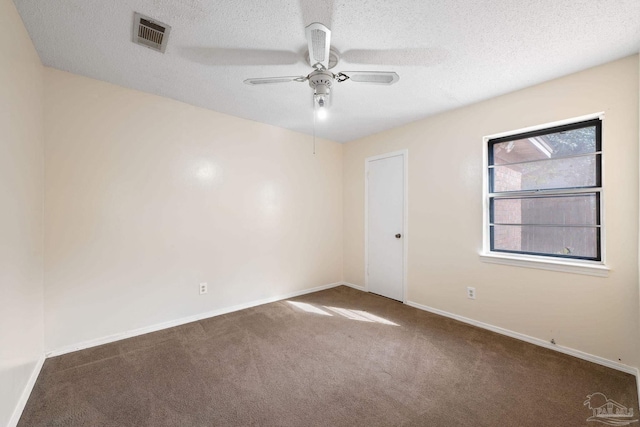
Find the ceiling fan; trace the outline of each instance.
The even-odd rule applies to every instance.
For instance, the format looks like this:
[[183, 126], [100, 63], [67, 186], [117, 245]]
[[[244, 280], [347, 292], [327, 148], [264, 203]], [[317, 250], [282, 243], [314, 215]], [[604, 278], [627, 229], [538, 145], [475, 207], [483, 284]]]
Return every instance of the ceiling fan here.
[[315, 22], [306, 27], [306, 36], [308, 43], [308, 61], [313, 69], [307, 76], [292, 76], [257, 78], [244, 79], [244, 83], [251, 85], [258, 85], [293, 82], [308, 82], [313, 91], [313, 101], [314, 109], [318, 111], [318, 118], [326, 117], [326, 109], [330, 104], [332, 87], [334, 82], [341, 83], [347, 81], [384, 85], [390, 85], [396, 83], [399, 79], [398, 73], [392, 72], [370, 71], [347, 71], [335, 73], [329, 71], [337, 65], [339, 58], [337, 52], [331, 49], [330, 42], [331, 31], [325, 25]]

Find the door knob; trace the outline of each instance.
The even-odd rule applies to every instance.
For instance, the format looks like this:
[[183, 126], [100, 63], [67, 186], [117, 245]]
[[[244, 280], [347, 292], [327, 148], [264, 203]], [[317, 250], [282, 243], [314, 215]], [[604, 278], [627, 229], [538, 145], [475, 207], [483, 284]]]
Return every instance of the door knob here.
[[397, 234], [394, 236], [398, 239], [400, 239], [402, 237], [401, 234]]

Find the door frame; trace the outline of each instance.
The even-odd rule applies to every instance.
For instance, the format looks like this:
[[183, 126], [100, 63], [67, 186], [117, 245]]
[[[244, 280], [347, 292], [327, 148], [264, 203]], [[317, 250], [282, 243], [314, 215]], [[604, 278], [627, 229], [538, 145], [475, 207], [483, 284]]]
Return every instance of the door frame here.
[[365, 291], [369, 293], [369, 280], [368, 269], [369, 265], [368, 250], [368, 210], [369, 206], [368, 193], [369, 186], [368, 181], [370, 162], [391, 157], [402, 156], [403, 160], [403, 185], [404, 189], [403, 200], [403, 228], [402, 232], [403, 244], [403, 266], [402, 289], [402, 303], [407, 303], [407, 277], [408, 255], [408, 160], [408, 149], [404, 149], [365, 158], [365, 174], [364, 178], [365, 182], [364, 213], [364, 254], [365, 258], [364, 263]]

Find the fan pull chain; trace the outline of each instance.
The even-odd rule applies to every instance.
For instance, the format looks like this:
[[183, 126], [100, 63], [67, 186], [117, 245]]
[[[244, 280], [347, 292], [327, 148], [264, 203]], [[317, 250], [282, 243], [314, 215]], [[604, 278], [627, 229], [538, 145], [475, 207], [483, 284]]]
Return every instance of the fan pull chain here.
[[316, 116], [315, 105], [313, 111], [312, 109], [313, 119], [313, 155], [317, 154], [316, 153]]

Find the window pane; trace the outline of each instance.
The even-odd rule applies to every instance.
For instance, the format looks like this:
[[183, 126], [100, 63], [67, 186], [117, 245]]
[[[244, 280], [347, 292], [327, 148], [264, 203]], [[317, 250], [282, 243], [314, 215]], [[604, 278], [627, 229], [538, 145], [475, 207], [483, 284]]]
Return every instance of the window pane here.
[[598, 196], [594, 193], [587, 193], [579, 195], [525, 198], [499, 199], [493, 199], [493, 218], [492, 222], [506, 224], [539, 224], [562, 225], [598, 225]]
[[599, 229], [592, 227], [562, 227], [526, 226], [504, 226], [496, 225], [491, 227], [492, 231], [492, 250], [542, 254], [570, 257], [597, 259], [598, 255], [598, 245]]
[[600, 160], [598, 155], [549, 160], [505, 166], [497, 166], [490, 169], [493, 184], [491, 192], [502, 192], [526, 190], [566, 188], [591, 187], [598, 186], [597, 175], [597, 166]]
[[498, 165], [519, 162], [525, 162], [533, 160], [550, 159], [575, 155], [592, 153], [597, 151], [596, 142], [596, 126], [590, 126], [588, 127], [543, 135], [498, 143], [491, 145], [493, 157], [493, 164]]

